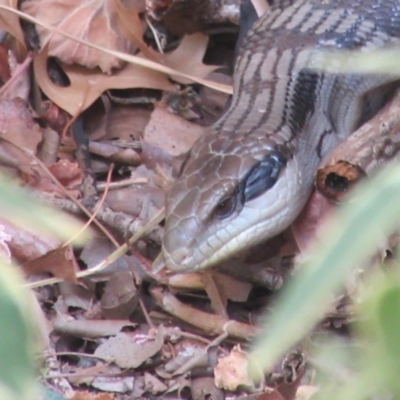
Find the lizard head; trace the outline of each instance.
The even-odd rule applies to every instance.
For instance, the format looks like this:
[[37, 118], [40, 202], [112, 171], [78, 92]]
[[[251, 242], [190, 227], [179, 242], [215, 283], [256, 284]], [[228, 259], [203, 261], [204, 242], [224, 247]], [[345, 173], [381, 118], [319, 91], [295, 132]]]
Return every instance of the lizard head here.
[[300, 211], [305, 201], [305, 190], [297, 160], [286, 147], [267, 141], [261, 144], [255, 135], [249, 135], [239, 142], [216, 134], [208, 136], [195, 144], [186, 161], [181, 174], [167, 196], [165, 230], [162, 251], [167, 268], [179, 272], [189, 272], [213, 266], [256, 244], [281, 232], [290, 224]]

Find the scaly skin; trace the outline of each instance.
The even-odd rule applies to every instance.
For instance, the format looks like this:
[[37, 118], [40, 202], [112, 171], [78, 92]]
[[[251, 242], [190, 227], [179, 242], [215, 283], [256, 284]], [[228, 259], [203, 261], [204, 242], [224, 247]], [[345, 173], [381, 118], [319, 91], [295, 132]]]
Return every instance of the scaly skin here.
[[[399, 78], [385, 75], [335, 74], [312, 69], [316, 54], [325, 50], [334, 55], [334, 51], [361, 49], [366, 53], [378, 48], [398, 45], [400, 34], [400, 1], [380, 0], [307, 0], [287, 1], [283, 0], [262, 17], [250, 31], [244, 41], [235, 67], [234, 80], [234, 94], [230, 109], [193, 147], [183, 169], [167, 198], [165, 232], [162, 251], [167, 268], [176, 271], [191, 271], [213, 266], [243, 250], [279, 233], [289, 226], [302, 209], [310, 193], [316, 168], [323, 157], [351, 134], [363, 122], [370, 118], [383, 105], [387, 92], [383, 89], [376, 89]], [[366, 95], [374, 89], [374, 96]]]

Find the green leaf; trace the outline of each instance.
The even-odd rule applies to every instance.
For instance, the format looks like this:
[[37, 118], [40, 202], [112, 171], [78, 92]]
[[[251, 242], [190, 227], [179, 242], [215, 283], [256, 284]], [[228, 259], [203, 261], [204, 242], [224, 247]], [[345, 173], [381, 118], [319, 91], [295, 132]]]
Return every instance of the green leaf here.
[[349, 203], [333, 215], [325, 231], [324, 242], [319, 245], [312, 263], [302, 266], [302, 270], [287, 286], [283, 292], [273, 314], [266, 316], [264, 327], [264, 332], [251, 355], [251, 360], [256, 372], [260, 366], [263, 370], [270, 370], [289, 348], [301, 340], [313, 327], [327, 310], [331, 303], [334, 295], [339, 291], [349, 273], [358, 266], [365, 265], [366, 261], [374, 254], [380, 241], [393, 231], [398, 226], [400, 219], [400, 167], [391, 165], [387, 167], [373, 178], [356, 189]]
[[[0, 208], [2, 211], [2, 215], [14, 223], [29, 229], [53, 235], [64, 240], [68, 240], [79, 232], [83, 224], [77, 220], [57, 210], [45, 206], [34, 200], [23, 190], [12, 184], [0, 175]], [[81, 245], [85, 243], [90, 237], [90, 231], [87, 229], [74, 240], [74, 244]]]
[[388, 275], [380, 278], [373, 276], [374, 281], [370, 283], [373, 288], [372, 292], [368, 299], [361, 306], [360, 312], [363, 317], [361, 321], [357, 326], [359, 335], [367, 345], [366, 351], [363, 353], [364, 359], [363, 365], [368, 365], [370, 370], [374, 369], [374, 380], [378, 382], [383, 382], [380, 386], [387, 386], [400, 393], [400, 383], [398, 379], [398, 372], [400, 369], [400, 273], [391, 271]]
[[393, 364], [392, 366], [395, 371], [400, 371], [400, 286], [394, 286], [387, 289], [378, 300], [379, 302], [377, 309], [378, 313], [378, 322], [381, 332], [381, 340], [386, 352], [387, 357], [391, 359]]
[[[398, 377], [400, 365], [400, 274], [389, 273], [386, 277], [383, 273], [375, 273], [365, 282], [365, 286], [370, 288], [368, 298], [362, 303], [359, 311], [360, 319], [352, 336], [352, 342], [358, 343], [356, 354], [352, 354], [353, 359], [357, 360], [357, 364], [350, 371], [343, 363], [337, 367], [347, 379], [338, 380], [331, 375], [327, 377], [321, 386], [321, 390], [315, 400], [321, 399], [326, 400], [363, 400], [373, 397], [374, 393], [378, 399], [383, 394], [392, 394], [395, 399], [400, 393], [400, 383]], [[321, 352], [318, 356], [327, 367], [332, 361], [332, 355], [326, 356], [326, 350], [324, 356]]]
[[36, 385], [34, 379], [34, 361], [33, 357], [34, 351], [34, 345], [33, 340], [35, 331], [30, 322], [30, 304], [31, 300], [27, 291], [23, 286], [23, 280], [18, 274], [16, 269], [0, 259], [0, 386], [3, 392], [8, 391], [15, 394], [15, 399], [25, 400], [33, 398], [32, 394], [36, 389]]
[[364, 73], [387, 74], [393, 75], [394, 73], [398, 72], [400, 63], [400, 52], [398, 48], [377, 48], [369, 51], [361, 50], [321, 50], [314, 55], [310, 68], [330, 73]]

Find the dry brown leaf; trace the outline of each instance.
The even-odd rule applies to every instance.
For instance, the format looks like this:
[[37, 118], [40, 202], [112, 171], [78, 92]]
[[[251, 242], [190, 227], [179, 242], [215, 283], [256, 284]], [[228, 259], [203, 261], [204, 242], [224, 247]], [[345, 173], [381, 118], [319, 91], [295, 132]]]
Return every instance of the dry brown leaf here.
[[[39, 167], [34, 166], [31, 170], [21, 173], [21, 177], [28, 187], [44, 193], [51, 194], [53, 197], [61, 199], [66, 197], [65, 193], [65, 189], [61, 188]], [[81, 195], [79, 188], [74, 189], [68, 189], [69, 195], [77, 200]]]
[[249, 365], [246, 353], [241, 350], [240, 347], [234, 347], [227, 357], [220, 358], [214, 371], [215, 379], [215, 383], [218, 388], [222, 388], [227, 390], [234, 391], [240, 386], [249, 387], [253, 387], [253, 382], [249, 375]]
[[121, 373], [122, 372], [118, 367], [114, 365], [110, 365], [108, 374], [105, 376], [96, 376], [91, 385], [92, 387], [105, 392], [130, 393], [132, 393], [134, 386], [134, 378], [131, 376], [122, 377], [120, 376], [113, 376]]
[[20, 98], [27, 102], [28, 102], [31, 86], [30, 66], [32, 61], [32, 57], [30, 56], [27, 57], [22, 64], [18, 63], [16, 56], [12, 50], [8, 50], [7, 59], [9, 67], [9, 71], [11, 72], [11, 79], [3, 80], [6, 84], [1, 88], [0, 93], [0, 97], [3, 99], [9, 99]]
[[[151, 53], [150, 59], [146, 59], [140, 56], [131, 55], [123, 52], [110, 49], [80, 38], [51, 25], [20, 11], [15, 10], [13, 14], [17, 15], [43, 28], [67, 38], [88, 47], [130, 63], [164, 73], [173, 76], [178, 75], [190, 81], [196, 82], [208, 87], [228, 94], [232, 94], [232, 86], [219, 83], [187, 74], [182, 73], [164, 65], [164, 64], [153, 60], [153, 58], [158, 59], [157, 53], [147, 48], [146, 51]], [[12, 11], [8, 7], [0, 4], [0, 9], [4, 9], [6, 11]]]
[[25, 183], [36, 190], [41, 192], [50, 194], [58, 198], [65, 198], [65, 190], [68, 190], [70, 196], [77, 198], [80, 196], [79, 186], [82, 182], [83, 176], [82, 172], [77, 163], [69, 161], [70, 160], [64, 158], [53, 164], [47, 167], [49, 170], [62, 186], [62, 187], [41, 168], [35, 165], [29, 168], [23, 168], [21, 176]]
[[147, 58], [157, 61], [158, 57], [158, 53], [146, 44], [143, 40], [142, 22], [139, 17], [139, 13], [145, 11], [145, 5], [135, 4], [131, 1], [124, 0], [123, 2], [116, 0], [116, 9], [119, 19], [119, 28], [130, 42], [136, 45]]
[[3, 84], [9, 80], [11, 76], [11, 74], [9, 62], [8, 47], [1, 43], [0, 48], [0, 80], [2, 84]]
[[[134, 46], [146, 47], [142, 41], [142, 35], [141, 24], [136, 9], [132, 7], [123, 10], [119, 0], [71, 0], [67, 2], [63, 0], [32, 0], [22, 3], [22, 10], [28, 14], [79, 38], [109, 49], [130, 53], [134, 51]], [[64, 36], [52, 33], [40, 26], [36, 26], [42, 46], [48, 43], [49, 47], [49, 54], [58, 58], [67, 64], [76, 63], [91, 68], [99, 67], [103, 72], [111, 73], [112, 69], [121, 67], [124, 63], [119, 59], [65, 38]], [[133, 43], [124, 35], [127, 19], [131, 20], [130, 39], [137, 40]], [[120, 19], [123, 14], [123, 20]], [[125, 28], [121, 30], [121, 26]]]
[[257, 399], [258, 400], [290, 400], [285, 398], [276, 390], [271, 391], [273, 392], [266, 392], [261, 394]]
[[139, 301], [139, 293], [137, 288], [134, 283], [134, 277], [130, 271], [121, 271], [117, 274], [114, 274], [105, 286], [104, 292], [101, 298], [101, 306], [103, 314], [107, 319], [127, 319], [135, 310]]
[[[109, 239], [98, 236], [86, 243], [79, 258], [86, 264], [88, 269], [95, 268], [98, 264], [103, 262], [115, 249], [115, 247], [109, 240]], [[104, 269], [97, 273], [95, 277], [91, 276], [92, 281], [97, 278], [103, 281], [120, 272], [121, 271], [130, 271], [129, 267], [126, 261], [125, 257], [119, 257]]]
[[207, 399], [218, 400], [223, 400], [227, 398], [226, 394], [221, 390], [216, 387], [213, 377], [209, 376], [202, 376], [196, 377], [196, 376], [191, 378], [191, 400], [203, 400]]
[[136, 217], [140, 220], [147, 221], [153, 215], [161, 209], [165, 201], [165, 195], [162, 189], [152, 184], [141, 184], [139, 185], [134, 185], [116, 190], [109, 191], [106, 199], [106, 203], [110, 208], [116, 212], [122, 212]]
[[0, 138], [4, 139], [16, 145], [14, 146], [2, 141], [0, 148], [0, 157], [2, 163], [24, 170], [30, 171], [31, 158], [24, 154], [18, 147], [26, 150], [33, 154], [36, 154], [37, 148], [42, 139], [42, 130], [33, 118], [30, 110], [22, 99], [16, 98], [11, 100], [0, 100]]
[[33, 260], [60, 246], [61, 244], [59, 240], [38, 233], [28, 231], [25, 227], [14, 224], [6, 220], [2, 216], [0, 223], [4, 231], [1, 236], [6, 235], [11, 238], [7, 243], [8, 246], [14, 259], [18, 260], [19, 262], [23, 262]]
[[127, 320], [120, 321], [116, 320], [89, 320], [81, 319], [77, 320], [60, 316], [54, 321], [54, 331], [81, 338], [94, 339], [118, 334], [122, 329], [135, 327], [137, 325]]
[[[99, 363], [99, 364], [94, 366], [88, 367], [72, 367], [72, 368], [68, 365], [65, 370], [65, 372], [69, 371], [68, 377], [68, 381], [75, 386], [90, 386], [93, 382], [96, 377], [105, 375], [106, 376], [112, 374], [116, 372], [114, 366]], [[95, 397], [84, 397], [80, 400], [86, 399], [99, 400], [97, 396]], [[106, 399], [107, 397], [103, 398]]]
[[127, 7], [135, 7], [139, 13], [142, 13], [146, 11], [146, 0], [124, 0], [124, 5]]
[[76, 276], [76, 272], [79, 268], [71, 247], [67, 246], [68, 247], [61, 247], [50, 251], [46, 254], [36, 259], [22, 265], [22, 268], [28, 276], [45, 272], [50, 272], [55, 277], [63, 279], [72, 282], [77, 283], [78, 281]]
[[70, 399], [73, 400], [115, 400], [115, 395], [111, 393], [102, 393], [94, 394], [87, 391], [84, 392], [80, 391], [81, 392], [76, 392], [74, 396]]
[[99, 119], [99, 114], [91, 114], [94, 127], [87, 130], [90, 131], [90, 141], [96, 141], [101, 139], [104, 141], [117, 139], [130, 143], [141, 138], [147, 124], [151, 116], [152, 110], [138, 106], [139, 107], [132, 107], [132, 105], [125, 105], [113, 104], [111, 108], [107, 97], [103, 96], [102, 98], [105, 110], [105, 113]]
[[[165, 65], [184, 74], [194, 76], [198, 78], [203, 78], [207, 76], [218, 68], [220, 67], [216, 66], [204, 65], [203, 60], [209, 39], [208, 36], [201, 33], [197, 33], [190, 35], [185, 35], [177, 49], [160, 57]], [[172, 78], [177, 81], [184, 84], [193, 83], [188, 79], [184, 78], [181, 76], [173, 75]]]
[[[90, 310], [93, 306], [93, 292], [86, 287], [78, 284], [70, 283], [72, 282], [63, 281], [58, 284], [60, 296], [59, 301], [62, 297], [62, 305], [66, 307], [66, 308], [71, 307], [78, 308], [86, 311]], [[57, 312], [60, 313], [59, 309]], [[64, 312], [67, 313], [67, 311]]]
[[147, 372], [145, 372], [144, 377], [145, 387], [145, 391], [152, 394], [152, 395], [156, 395], [160, 393], [164, 392], [169, 388], [155, 376]]
[[183, 119], [173, 114], [160, 106], [156, 106], [151, 116], [151, 118], [144, 132], [144, 141], [149, 144], [153, 145], [163, 150], [169, 154], [175, 156], [185, 153], [190, 150], [190, 149], [198, 138], [204, 133], [204, 128]]
[[219, 289], [225, 298], [235, 302], [246, 302], [253, 287], [253, 285], [247, 282], [241, 281], [231, 276], [223, 274], [216, 272], [214, 274], [214, 278]]
[[[2, 9], [0, 12], [0, 29], [9, 32], [20, 44], [24, 45], [25, 42], [19, 19], [19, 16], [16, 15], [7, 10]], [[17, 9], [18, 0], [0, 0], [0, 5], [9, 7], [13, 9]]]
[[94, 355], [115, 363], [122, 368], [136, 368], [160, 351], [164, 343], [164, 331], [163, 326], [159, 327], [155, 336], [147, 335], [147, 338], [140, 334], [136, 334], [120, 333], [114, 337], [110, 338], [102, 343], [95, 351]]
[[[41, 104], [42, 109], [41, 120], [49, 128], [53, 130], [57, 133], [58, 132], [63, 132], [70, 120], [70, 117], [68, 113], [61, 109], [54, 103], [49, 100], [44, 100]], [[41, 160], [45, 162], [46, 160], [41, 158]], [[55, 158], [52, 162], [56, 162]], [[44, 133], [46, 136], [46, 129]]]
[[150, 88], [164, 90], [173, 90], [174, 86], [169, 82], [167, 77], [163, 74], [137, 65], [129, 64], [111, 76], [105, 75], [98, 71], [94, 71], [77, 65], [71, 66], [65, 66], [64, 70], [70, 81], [70, 86], [66, 87], [61, 87], [53, 83], [50, 79], [47, 73], [47, 61], [48, 55], [46, 46], [36, 57], [34, 61], [35, 77], [40, 87], [47, 96], [62, 109], [73, 115], [77, 115], [88, 107], [105, 91], [111, 89], [139, 88]]
[[65, 188], [72, 189], [78, 187], [82, 183], [83, 175], [81, 170], [76, 162], [72, 162], [66, 159], [62, 159], [48, 167], [50, 171]]

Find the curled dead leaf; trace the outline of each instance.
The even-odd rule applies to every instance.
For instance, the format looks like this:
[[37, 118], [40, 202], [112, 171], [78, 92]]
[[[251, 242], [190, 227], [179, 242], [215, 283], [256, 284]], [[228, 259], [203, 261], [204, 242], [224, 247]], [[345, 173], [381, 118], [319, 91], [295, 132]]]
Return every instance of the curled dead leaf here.
[[96, 350], [94, 355], [115, 363], [122, 368], [136, 368], [138, 367], [161, 350], [164, 343], [164, 331], [163, 327], [159, 327], [154, 335], [147, 335], [147, 336], [125, 333], [121, 333], [104, 341]]
[[21, 265], [24, 271], [27, 275], [39, 274], [45, 272], [49, 272], [56, 277], [66, 280], [70, 282], [77, 283], [76, 272], [79, 268], [71, 247], [67, 246], [68, 247], [60, 247], [50, 251], [44, 255], [38, 258]]
[[[72, 35], [108, 49], [130, 53], [134, 52], [136, 47], [147, 48], [142, 39], [142, 32], [141, 23], [137, 11], [133, 6], [128, 8], [123, 7], [119, 0], [71, 0], [67, 2], [60, 0], [32, 0], [22, 3], [22, 10], [28, 14], [44, 22], [52, 25]], [[113, 56], [88, 47], [51, 32], [38, 25], [37, 29], [42, 46], [48, 44], [50, 55], [58, 58], [67, 64], [77, 63], [88, 68], [100, 67], [102, 71], [109, 74], [115, 68], [119, 68], [124, 65], [121, 60]], [[128, 31], [126, 20], [131, 20]], [[125, 34], [129, 33], [129, 40]]]
[[[14, 14], [7, 10], [1, 9], [0, 12], [0, 29], [8, 32], [21, 44], [25, 44], [24, 38], [18, 16]], [[4, 6], [8, 7], [12, 9], [17, 9], [18, 0], [0, 0], [0, 6]]]
[[134, 283], [134, 277], [130, 271], [121, 271], [117, 275], [115, 273], [107, 283], [103, 294], [101, 298], [101, 304], [103, 315], [108, 319], [120, 319], [129, 318], [129, 317], [137, 307], [139, 300], [139, 293]]
[[20, 98], [15, 98], [11, 100], [0, 100], [0, 138], [5, 140], [0, 144], [0, 161], [2, 165], [6, 165], [23, 170], [29, 174], [32, 169], [31, 158], [19, 149], [24, 149], [28, 151], [32, 154], [36, 154], [38, 146], [42, 139], [43, 134], [42, 130], [33, 117], [31, 111], [25, 102]]
[[[203, 78], [207, 76], [218, 68], [218, 66], [207, 65], [202, 62], [206, 51], [209, 39], [208, 36], [201, 33], [196, 33], [191, 35], [185, 35], [177, 49], [161, 57], [164, 64], [171, 68], [176, 70], [184, 74], [194, 76], [198, 78]], [[185, 84], [192, 83], [189, 79], [177, 75], [173, 75], [172, 78], [178, 82]]]
[[234, 347], [228, 356], [219, 359], [216, 367], [214, 371], [215, 379], [215, 383], [218, 388], [235, 391], [239, 386], [248, 387], [253, 387], [253, 382], [249, 375], [249, 367], [247, 354], [240, 349], [240, 347]]
[[62, 109], [73, 115], [77, 115], [88, 107], [105, 91], [110, 89], [141, 88], [150, 88], [164, 90], [173, 90], [174, 86], [169, 82], [167, 77], [162, 73], [147, 68], [132, 64], [126, 65], [123, 69], [119, 70], [112, 75], [105, 75], [97, 70], [90, 70], [84, 67], [76, 65], [68, 66], [64, 66], [64, 71], [70, 80], [70, 85], [66, 87], [61, 87], [52, 82], [48, 75], [47, 69], [48, 50], [46, 46], [35, 58], [34, 63], [35, 76], [40, 87], [47, 96]]
[[[171, 76], [178, 76], [192, 82], [196, 82], [208, 87], [228, 94], [232, 94], [232, 86], [219, 83], [204, 79], [191, 74], [187, 74], [177, 70], [175, 70], [165, 65], [165, 61], [161, 60], [159, 63], [160, 57], [148, 47], [146, 51], [142, 50], [143, 54], [148, 53], [151, 55], [148, 60], [141, 56], [127, 54], [127, 53], [111, 49], [108, 48], [78, 37], [48, 23], [40, 20], [25, 13], [15, 10], [12, 15], [18, 15], [18, 16], [51, 32], [55, 35], [58, 34], [82, 45], [99, 51], [102, 53], [136, 65], [167, 74]], [[13, 9], [0, 3], [0, 9], [10, 12]]]

